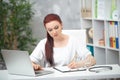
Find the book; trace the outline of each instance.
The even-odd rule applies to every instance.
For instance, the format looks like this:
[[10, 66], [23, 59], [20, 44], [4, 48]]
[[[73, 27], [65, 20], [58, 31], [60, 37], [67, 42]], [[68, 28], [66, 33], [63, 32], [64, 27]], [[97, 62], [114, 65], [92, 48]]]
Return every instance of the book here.
[[91, 6], [90, 1], [92, 3], [92, 0], [81, 0], [81, 13], [83, 18], [87, 18], [85, 17], [90, 18], [92, 17], [92, 5]]
[[53, 68], [61, 72], [70, 72], [81, 71], [85, 71], [87, 69], [85, 68], [78, 68], [72, 69], [67, 66], [57, 66], [53, 67]]

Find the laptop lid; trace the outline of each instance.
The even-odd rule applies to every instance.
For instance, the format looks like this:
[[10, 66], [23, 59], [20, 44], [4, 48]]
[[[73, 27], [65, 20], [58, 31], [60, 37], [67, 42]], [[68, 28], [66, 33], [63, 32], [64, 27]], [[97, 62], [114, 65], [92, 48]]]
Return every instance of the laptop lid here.
[[4, 60], [9, 74], [25, 75], [32, 76], [36, 76], [31, 62], [29, 56], [28, 51], [24, 51], [14, 50], [1, 50], [2, 54]]

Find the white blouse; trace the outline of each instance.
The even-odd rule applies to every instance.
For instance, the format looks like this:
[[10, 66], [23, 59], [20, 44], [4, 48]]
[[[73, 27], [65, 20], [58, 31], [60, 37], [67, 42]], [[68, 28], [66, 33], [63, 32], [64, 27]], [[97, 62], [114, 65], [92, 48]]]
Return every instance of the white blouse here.
[[[66, 46], [64, 47], [57, 48], [53, 48], [53, 53], [54, 51], [53, 55], [55, 66], [61, 66], [69, 64], [74, 57], [77, 52], [78, 57], [79, 55], [79, 60], [81, 60], [85, 59], [88, 54], [91, 54], [89, 50], [87, 49], [85, 45], [79, 44], [80, 41], [72, 37], [69, 37], [69, 40]], [[45, 48], [46, 38], [42, 40], [41, 40], [36, 47], [30, 56], [30, 59], [34, 62], [38, 63], [42, 60], [44, 60], [45, 64], [45, 67], [48, 67], [49, 65], [50, 64], [46, 61], [45, 56]]]

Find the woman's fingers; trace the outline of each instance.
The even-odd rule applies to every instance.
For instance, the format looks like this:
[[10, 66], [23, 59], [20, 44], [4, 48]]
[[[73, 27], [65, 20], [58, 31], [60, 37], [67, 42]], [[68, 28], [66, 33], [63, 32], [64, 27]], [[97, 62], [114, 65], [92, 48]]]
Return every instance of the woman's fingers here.
[[34, 71], [35, 70], [42, 70], [42, 67], [41, 66], [37, 64], [33, 64]]
[[70, 62], [72, 63], [68, 64], [68, 67], [73, 69], [76, 68], [77, 68], [77, 64], [74, 62]]

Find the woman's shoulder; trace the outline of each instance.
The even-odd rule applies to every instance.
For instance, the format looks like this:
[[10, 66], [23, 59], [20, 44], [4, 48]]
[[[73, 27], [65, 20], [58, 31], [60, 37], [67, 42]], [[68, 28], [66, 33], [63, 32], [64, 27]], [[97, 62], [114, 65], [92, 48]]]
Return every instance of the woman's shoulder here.
[[77, 38], [73, 36], [69, 36], [69, 40], [72, 41], [72, 42], [77, 40]]
[[43, 38], [45, 39], [41, 39], [38, 43], [39, 44], [45, 44], [47, 40], [47, 38]]
[[47, 38], [43, 38], [45, 39], [40, 40], [40, 42], [46, 42], [47, 40]]

